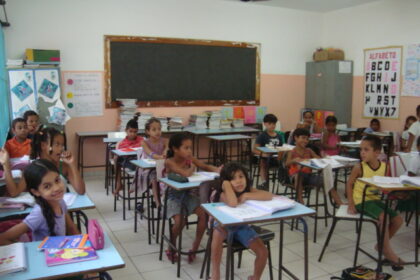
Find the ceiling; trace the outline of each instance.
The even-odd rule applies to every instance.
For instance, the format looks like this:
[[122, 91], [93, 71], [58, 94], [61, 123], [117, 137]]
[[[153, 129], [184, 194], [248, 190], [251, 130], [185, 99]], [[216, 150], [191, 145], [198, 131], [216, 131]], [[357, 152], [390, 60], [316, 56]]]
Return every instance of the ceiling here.
[[[355, 6], [378, 1], [383, 1], [381, 0], [265, 0], [261, 0], [257, 1], [249, 0], [249, 2], [242, 2], [243, 5], [262, 5], [267, 6], [288, 8], [300, 10], [310, 11], [317, 12], [328, 12], [341, 9]], [[223, 1], [237, 2], [241, 2], [241, 0], [225, 0]]]

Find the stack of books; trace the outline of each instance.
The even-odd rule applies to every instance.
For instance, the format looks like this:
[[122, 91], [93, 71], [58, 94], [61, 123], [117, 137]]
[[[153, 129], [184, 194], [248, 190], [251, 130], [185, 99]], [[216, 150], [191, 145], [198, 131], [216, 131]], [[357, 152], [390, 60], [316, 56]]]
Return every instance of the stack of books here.
[[26, 270], [27, 266], [26, 259], [26, 254], [25, 250], [24, 243], [13, 243], [13, 244], [0, 247], [0, 276], [3, 275], [15, 272]]
[[241, 119], [237, 118], [233, 120], [232, 126], [236, 128], [240, 128], [244, 127], [244, 119]]
[[183, 121], [182, 117], [171, 117], [169, 120], [169, 129], [182, 129], [183, 127]]
[[139, 129], [145, 129], [145, 125], [149, 119], [153, 117], [153, 114], [151, 113], [141, 113], [141, 114], [138, 120], [138, 125]]
[[222, 116], [220, 111], [211, 111], [210, 114], [211, 112], [209, 119], [209, 128], [212, 129], [218, 129], [220, 128], [220, 124], [222, 119]]
[[9, 68], [22, 67], [23, 63], [23, 59], [7, 59], [6, 66]]
[[208, 116], [205, 114], [192, 114], [194, 115], [190, 115], [190, 122], [189, 120], [190, 125], [198, 129], [203, 129], [207, 128], [207, 124]]
[[45, 238], [39, 245], [38, 250], [44, 250], [45, 256], [47, 266], [52, 266], [64, 264], [84, 261], [93, 260], [98, 258], [96, 251], [92, 247], [87, 234], [82, 235], [64, 236], [50, 236]]
[[155, 117], [160, 121], [161, 125], [161, 131], [168, 131], [168, 118], [166, 117], [160, 116], [162, 117]]
[[221, 120], [220, 123], [220, 128], [223, 129], [230, 129], [232, 126], [232, 121], [231, 119], [227, 119], [225, 120]]
[[135, 99], [117, 99], [121, 104], [120, 110], [119, 127], [119, 131], [125, 131], [126, 126], [127, 122], [133, 118], [137, 110], [137, 103], [136, 105], [137, 100]]

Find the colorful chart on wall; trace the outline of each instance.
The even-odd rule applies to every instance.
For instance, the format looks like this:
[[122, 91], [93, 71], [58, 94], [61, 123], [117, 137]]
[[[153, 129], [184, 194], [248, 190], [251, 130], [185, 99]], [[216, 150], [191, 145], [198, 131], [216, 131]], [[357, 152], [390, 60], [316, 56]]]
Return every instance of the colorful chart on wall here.
[[28, 110], [32, 110], [37, 111], [37, 96], [34, 87], [34, 75], [32, 70], [22, 70], [19, 69], [15, 70], [9, 70], [10, 93], [11, 99], [11, 107], [13, 118], [22, 117], [24, 112]]
[[363, 116], [369, 118], [375, 118], [398, 119], [399, 115], [399, 103], [401, 83], [401, 64], [402, 46], [396, 46], [394, 47], [389, 47], [370, 49], [364, 49], [364, 78], [365, 82], [364, 87], [364, 105]]
[[103, 110], [104, 104], [103, 100], [104, 90], [104, 81], [103, 72], [99, 71], [63, 71], [63, 100], [67, 111], [71, 117], [101, 116], [103, 115]]
[[404, 51], [403, 76], [403, 84], [402, 95], [407, 96], [415, 96], [420, 97], [420, 44], [411, 44], [406, 46]]

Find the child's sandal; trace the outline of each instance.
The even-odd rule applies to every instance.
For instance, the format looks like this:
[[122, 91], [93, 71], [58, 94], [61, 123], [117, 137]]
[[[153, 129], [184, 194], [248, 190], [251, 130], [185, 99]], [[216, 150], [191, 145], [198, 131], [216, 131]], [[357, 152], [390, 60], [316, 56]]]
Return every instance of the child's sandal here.
[[398, 257], [398, 262], [396, 263], [392, 263], [391, 267], [393, 271], [400, 271], [404, 269], [404, 262], [399, 258]]
[[190, 264], [195, 260], [196, 256], [195, 252], [194, 252], [191, 250], [189, 250], [188, 255], [188, 263]]
[[179, 261], [178, 260], [178, 257], [175, 251], [173, 251], [169, 249], [168, 248], [165, 252], [168, 259], [169, 260], [174, 263], [175, 262]]

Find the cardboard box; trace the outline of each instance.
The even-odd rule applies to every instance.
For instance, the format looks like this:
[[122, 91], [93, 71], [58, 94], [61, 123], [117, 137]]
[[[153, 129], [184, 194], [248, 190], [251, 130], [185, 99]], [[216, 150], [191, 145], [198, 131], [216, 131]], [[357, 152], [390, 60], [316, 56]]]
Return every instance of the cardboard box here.
[[313, 55], [313, 60], [316, 61], [336, 60], [344, 60], [344, 53], [342, 50], [334, 49], [332, 50], [327, 50], [315, 51]]

